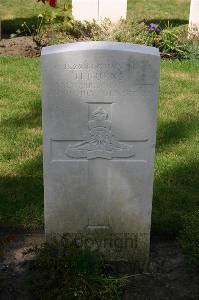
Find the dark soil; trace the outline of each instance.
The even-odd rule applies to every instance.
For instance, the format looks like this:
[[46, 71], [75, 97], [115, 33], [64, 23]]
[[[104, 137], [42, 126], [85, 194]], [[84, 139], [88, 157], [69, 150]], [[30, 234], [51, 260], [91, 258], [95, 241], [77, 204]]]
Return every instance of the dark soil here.
[[[187, 265], [183, 256], [175, 242], [158, 242], [156, 241], [151, 243], [151, 258], [149, 270], [143, 274], [129, 274], [130, 281], [124, 295], [123, 300], [162, 300], [166, 299], [173, 300], [181, 299], [186, 300], [192, 299], [195, 300], [199, 299], [199, 274], [196, 269]], [[30, 255], [24, 257], [23, 253], [28, 247], [42, 243], [45, 239], [43, 234], [35, 234], [7, 233], [0, 236], [1, 253], [0, 262], [0, 295], [1, 300], [33, 300], [24, 284], [28, 271], [29, 262], [33, 257]]]
[[[31, 58], [40, 56], [41, 52], [41, 47], [40, 47], [34, 42], [32, 37], [28, 36], [20, 36], [22, 37], [8, 38], [2, 38], [0, 41], [0, 55], [11, 56], [16, 56], [31, 57]], [[165, 54], [161, 54], [161, 58], [166, 59], [172, 60], [177, 59], [176, 55], [175, 54], [171, 55]], [[46, 47], [48, 44], [48, 39], [46, 39], [44, 43]]]
[[21, 36], [23, 37], [8, 38], [4, 38], [1, 40], [0, 41], [0, 55], [14, 55], [28, 57], [35, 57], [40, 56], [40, 49], [33, 40], [32, 37], [26, 36]]

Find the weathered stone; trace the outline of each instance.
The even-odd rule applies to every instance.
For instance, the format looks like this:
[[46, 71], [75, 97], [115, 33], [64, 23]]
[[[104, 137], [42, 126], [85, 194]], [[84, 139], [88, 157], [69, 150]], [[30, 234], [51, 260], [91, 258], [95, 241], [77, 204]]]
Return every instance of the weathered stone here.
[[52, 233], [59, 234], [68, 233], [70, 237], [75, 237], [84, 245], [90, 244], [104, 252], [108, 259], [128, 259], [140, 263], [146, 263], [149, 251], [153, 180], [154, 158], [156, 134], [156, 119], [157, 99], [159, 80], [159, 53], [156, 48], [122, 43], [104, 42], [83, 42], [78, 43], [47, 47], [42, 49], [43, 129], [44, 159], [45, 222], [46, 235]]

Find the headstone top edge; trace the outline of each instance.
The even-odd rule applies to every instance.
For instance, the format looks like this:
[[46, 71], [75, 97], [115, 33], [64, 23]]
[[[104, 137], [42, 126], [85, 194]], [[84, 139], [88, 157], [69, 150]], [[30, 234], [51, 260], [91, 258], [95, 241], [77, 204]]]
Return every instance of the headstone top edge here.
[[55, 45], [44, 47], [43, 46], [41, 54], [42, 56], [46, 55], [59, 53], [75, 51], [92, 50], [103, 50], [120, 51], [124, 51], [128, 52], [145, 54], [147, 55], [160, 56], [159, 49], [152, 47], [143, 45], [127, 43], [118, 42], [98, 41], [89, 41], [87, 42], [82, 42], [70, 43]]

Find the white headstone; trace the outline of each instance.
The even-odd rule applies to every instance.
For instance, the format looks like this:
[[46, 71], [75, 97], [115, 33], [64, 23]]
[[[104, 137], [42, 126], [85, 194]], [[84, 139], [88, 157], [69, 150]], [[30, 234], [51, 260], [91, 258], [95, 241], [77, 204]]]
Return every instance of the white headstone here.
[[85, 21], [83, 20], [89, 21], [98, 20], [99, 16], [98, 0], [72, 0], [72, 14], [75, 19], [81, 21]]
[[127, 0], [99, 0], [99, 20], [102, 20], [106, 18], [109, 18], [112, 22], [120, 20], [122, 17], [122, 19], [126, 19], [127, 9]]
[[84, 21], [90, 21], [94, 20], [99, 21], [103, 20], [106, 18], [108, 18], [113, 22], [119, 21], [121, 18], [126, 19], [127, 9], [127, 0], [72, 0], [72, 13], [73, 17], [77, 20]]
[[199, 35], [199, 0], [191, 0], [190, 10], [189, 23], [189, 32], [191, 33], [195, 33]]
[[45, 224], [46, 235], [52, 233], [59, 234], [67, 233], [72, 237], [78, 237], [83, 246], [90, 245], [105, 253], [108, 259], [127, 259], [146, 264], [149, 252], [153, 181], [154, 158], [156, 135], [156, 115], [159, 80], [159, 51], [155, 48], [125, 43], [103, 42], [82, 42], [78, 43], [47, 47], [42, 49], [43, 129], [44, 159]]

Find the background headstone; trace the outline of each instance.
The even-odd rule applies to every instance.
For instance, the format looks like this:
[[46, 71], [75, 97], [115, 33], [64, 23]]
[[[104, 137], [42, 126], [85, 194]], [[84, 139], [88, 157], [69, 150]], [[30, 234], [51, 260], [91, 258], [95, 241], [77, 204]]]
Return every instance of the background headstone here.
[[141, 264], [147, 261], [149, 250], [153, 181], [154, 158], [156, 134], [156, 115], [159, 80], [159, 51], [155, 48], [124, 43], [104, 42], [82, 42], [78, 43], [47, 47], [42, 49], [43, 125], [44, 166], [45, 218], [45, 229], [47, 235], [51, 233], [59, 234], [68, 233], [70, 237], [79, 239], [83, 246], [88, 245], [98, 248], [104, 253], [108, 259], [130, 259]]
[[99, 21], [106, 19], [104, 18], [109, 18], [112, 22], [119, 21], [121, 18], [126, 19], [127, 9], [127, 0], [72, 0], [72, 13], [73, 17], [77, 20], [84, 21], [90, 21], [94, 20]]
[[190, 10], [189, 21], [189, 32], [191, 33], [195, 33], [199, 35], [199, 0], [191, 0]]
[[98, 20], [99, 16], [99, 9], [98, 4], [99, 0], [72, 0], [72, 14], [75, 19], [81, 21], [85, 21], [83, 20], [89, 21]]
[[122, 19], [126, 19], [127, 9], [127, 0], [99, 0], [99, 20], [102, 20], [106, 18], [109, 18], [112, 22], [120, 20], [122, 17]]

